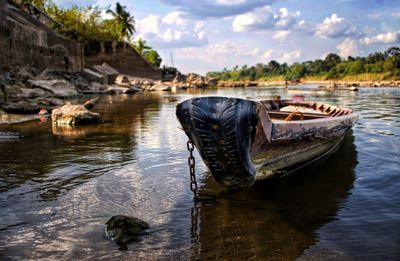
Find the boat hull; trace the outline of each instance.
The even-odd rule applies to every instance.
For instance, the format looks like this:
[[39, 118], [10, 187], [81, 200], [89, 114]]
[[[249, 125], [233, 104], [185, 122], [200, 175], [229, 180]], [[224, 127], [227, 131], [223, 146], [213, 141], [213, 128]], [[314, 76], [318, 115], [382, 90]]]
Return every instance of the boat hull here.
[[[176, 114], [186, 134], [195, 145], [200, 155], [217, 182], [226, 187], [249, 187], [256, 181], [287, 173], [291, 169], [295, 169], [300, 165], [322, 156], [331, 151], [339, 145], [345, 134], [357, 121], [359, 115], [348, 109], [314, 103], [312, 106], [331, 112], [333, 116], [314, 114], [300, 113], [303, 119], [291, 121], [270, 118], [270, 114], [277, 117], [289, 112], [283, 112], [275, 109], [284, 104], [293, 104], [285, 101], [263, 101], [259, 102], [234, 98], [218, 97], [202, 97], [188, 100], [181, 103], [177, 106]], [[311, 104], [303, 103], [307, 106]]]

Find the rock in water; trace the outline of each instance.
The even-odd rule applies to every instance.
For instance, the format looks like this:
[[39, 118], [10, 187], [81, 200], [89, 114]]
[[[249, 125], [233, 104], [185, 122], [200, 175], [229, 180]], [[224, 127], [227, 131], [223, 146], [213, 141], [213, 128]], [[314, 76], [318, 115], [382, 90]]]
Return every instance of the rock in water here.
[[127, 250], [126, 244], [135, 240], [141, 235], [142, 235], [145, 230], [149, 228], [148, 223], [137, 218], [123, 215], [116, 215], [106, 222], [106, 235], [114, 241], [120, 246], [119, 250]]
[[52, 124], [59, 126], [72, 126], [85, 124], [96, 123], [100, 123], [101, 121], [100, 115], [98, 113], [94, 113], [89, 110], [83, 105], [77, 105], [67, 104], [63, 106], [52, 111]]

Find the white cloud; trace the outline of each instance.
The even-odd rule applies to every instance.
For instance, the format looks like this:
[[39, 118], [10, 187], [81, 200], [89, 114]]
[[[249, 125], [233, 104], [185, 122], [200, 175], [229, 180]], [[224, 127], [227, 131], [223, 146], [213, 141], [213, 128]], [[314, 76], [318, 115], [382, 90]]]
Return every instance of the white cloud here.
[[287, 28], [291, 26], [296, 22], [296, 18], [301, 15], [299, 11], [293, 12], [295, 13], [290, 13], [287, 8], [282, 8], [279, 10], [279, 14], [275, 15], [274, 14], [274, 19], [277, 19], [276, 26], [280, 27]]
[[197, 32], [201, 31], [204, 27], [204, 23], [205, 25], [204, 21], [197, 21], [195, 24], [195, 26], [194, 31]]
[[396, 11], [394, 12], [393, 12], [390, 14], [391, 16], [396, 18], [400, 18], [400, 11]]
[[288, 30], [279, 30], [281, 31], [277, 31], [273, 34], [272, 38], [279, 41], [283, 41], [287, 39], [290, 33], [290, 31]]
[[187, 12], [197, 17], [227, 17], [235, 15], [242, 14], [263, 6], [270, 5], [277, 0], [200, 0], [160, 0], [169, 5], [173, 6], [177, 9], [181, 11]]
[[269, 50], [268, 50], [263, 53], [263, 57], [265, 60], [269, 60], [272, 56], [274, 51], [271, 49]]
[[263, 6], [265, 7], [258, 8], [250, 12], [238, 15], [235, 17], [232, 23], [232, 29], [237, 32], [242, 32], [258, 30], [273, 29], [287, 29], [292, 27], [298, 23], [296, 19], [300, 16], [300, 12], [295, 12], [291, 13], [285, 8], [281, 8], [278, 13], [274, 14], [270, 6]]
[[218, 4], [225, 5], [236, 5], [246, 3], [246, 0], [216, 0], [217, 5]]
[[400, 43], [400, 31], [394, 31], [392, 32], [388, 32], [384, 34], [380, 34], [362, 39], [361, 42], [368, 45], [371, 44], [378, 43], [389, 44], [393, 44]]
[[400, 18], [400, 11], [387, 12], [383, 11], [377, 11], [367, 15], [368, 18], [375, 19], [379, 19], [383, 17], [387, 17], [388, 15], [392, 17], [399, 18]]
[[230, 41], [225, 41], [223, 42], [208, 46], [206, 50], [207, 54], [211, 56], [212, 57], [220, 55], [225, 55], [244, 56], [251, 57], [255, 56], [260, 55], [260, 50], [257, 48], [251, 48], [250, 46], [237, 44]]
[[316, 26], [315, 35], [320, 37], [323, 38], [337, 38], [347, 36], [356, 35], [357, 33], [356, 28], [350, 24], [343, 18], [339, 17], [338, 15], [334, 13], [330, 17], [326, 17], [324, 21], [320, 24]]
[[[153, 47], [162, 49], [165, 48], [178, 48], [194, 46], [204, 46], [208, 41], [203, 31], [204, 25], [204, 21], [198, 21], [190, 19], [186, 14], [178, 11], [174, 11], [163, 16], [157, 15], [149, 15], [141, 20], [137, 20], [137, 37], [141, 37], [149, 42]], [[193, 24], [195, 25], [193, 29]]]
[[293, 62], [301, 58], [302, 56], [303, 55], [301, 50], [294, 50], [294, 51], [283, 53], [281, 55], [281, 57], [280, 57], [283, 62]]
[[339, 51], [339, 54], [341, 57], [356, 56], [359, 54], [359, 50], [358, 45], [356, 41], [349, 38], [346, 38], [343, 42], [336, 46]]
[[186, 19], [184, 14], [185, 13], [183, 13], [179, 11], [176, 11], [169, 13], [162, 18], [161, 22], [165, 24], [172, 25], [187, 25], [188, 21], [187, 17]]

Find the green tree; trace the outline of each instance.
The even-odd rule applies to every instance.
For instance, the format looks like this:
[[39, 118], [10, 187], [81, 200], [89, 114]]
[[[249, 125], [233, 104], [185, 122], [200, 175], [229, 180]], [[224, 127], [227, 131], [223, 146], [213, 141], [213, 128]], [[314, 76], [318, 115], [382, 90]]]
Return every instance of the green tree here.
[[359, 60], [356, 60], [347, 64], [346, 73], [350, 75], [355, 75], [360, 74], [365, 72], [364, 67], [364, 62], [362, 60], [358, 59]]
[[138, 52], [139, 54], [143, 55], [148, 51], [152, 49], [151, 47], [147, 45], [146, 41], [143, 41], [141, 37], [136, 41], [136, 42], [134, 46], [134, 47]]
[[119, 31], [120, 35], [120, 40], [122, 41], [126, 39], [127, 40], [131, 39], [131, 38], [136, 31], [135, 26], [135, 21], [134, 17], [130, 15], [130, 14], [127, 10], [126, 12], [126, 7], [121, 5], [118, 1], [116, 5], [115, 11], [110, 9], [109, 8], [106, 12], [114, 17], [112, 19], [114, 22], [116, 27]]
[[148, 50], [143, 56], [147, 61], [156, 67], [160, 67], [162, 60], [157, 51], [153, 50]]
[[306, 72], [306, 68], [305, 65], [298, 63], [294, 63], [290, 68], [288, 73], [286, 75], [285, 79], [290, 80], [297, 80], [304, 76]]
[[323, 69], [328, 71], [332, 68], [336, 66], [336, 64], [340, 63], [341, 61], [341, 59], [339, 55], [332, 53], [331, 53], [327, 55], [324, 60], [325, 68]]
[[143, 56], [146, 60], [156, 67], [159, 67], [161, 64], [162, 60], [160, 56], [157, 51], [153, 50], [150, 46], [147, 45], [146, 41], [142, 40], [142, 38], [139, 38], [134, 44], [133, 46], [139, 54]]

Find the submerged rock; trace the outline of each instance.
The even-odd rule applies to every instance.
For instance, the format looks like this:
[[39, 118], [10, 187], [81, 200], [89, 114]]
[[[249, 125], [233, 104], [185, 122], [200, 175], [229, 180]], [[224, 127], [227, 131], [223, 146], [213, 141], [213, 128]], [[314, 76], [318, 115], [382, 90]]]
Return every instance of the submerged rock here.
[[59, 126], [72, 126], [85, 124], [96, 123], [100, 123], [101, 119], [99, 113], [94, 113], [89, 110], [83, 105], [73, 105], [69, 103], [65, 105], [52, 111], [52, 124]]
[[114, 241], [120, 246], [119, 250], [127, 250], [126, 244], [135, 240], [141, 235], [143, 234], [145, 230], [149, 228], [148, 223], [137, 218], [123, 215], [116, 215], [106, 222], [106, 235]]

